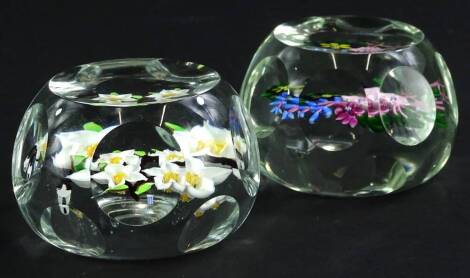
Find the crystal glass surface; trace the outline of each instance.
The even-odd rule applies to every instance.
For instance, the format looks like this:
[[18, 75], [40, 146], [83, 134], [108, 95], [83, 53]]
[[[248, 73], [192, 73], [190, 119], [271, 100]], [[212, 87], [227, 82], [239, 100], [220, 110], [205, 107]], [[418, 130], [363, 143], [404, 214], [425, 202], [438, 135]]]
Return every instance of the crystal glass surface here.
[[252, 59], [241, 89], [242, 101], [250, 113], [258, 140], [262, 173], [274, 181], [294, 190], [317, 194], [335, 196], [361, 196], [382, 195], [413, 187], [428, 180], [441, 170], [449, 158], [458, 121], [458, 107], [451, 76], [444, 60], [418, 28], [402, 22], [387, 19], [352, 16], [326, 16], [306, 18], [279, 25], [263, 42]]
[[159, 59], [123, 59], [98, 62], [82, 65], [56, 75], [41, 89], [27, 110], [18, 131], [13, 152], [12, 173], [14, 193], [26, 222], [44, 240], [66, 251], [85, 256], [114, 259], [140, 259], [169, 257], [207, 248], [219, 242], [238, 228], [246, 218], [254, 203], [259, 181], [259, 160], [256, 140], [247, 120], [245, 111], [234, 89], [213, 70], [200, 64]]

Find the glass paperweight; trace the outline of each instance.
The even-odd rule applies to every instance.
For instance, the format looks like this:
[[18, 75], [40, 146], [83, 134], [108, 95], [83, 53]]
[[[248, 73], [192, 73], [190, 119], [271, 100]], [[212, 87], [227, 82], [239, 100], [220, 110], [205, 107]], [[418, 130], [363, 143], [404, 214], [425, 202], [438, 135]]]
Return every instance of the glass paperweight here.
[[264, 41], [252, 59], [241, 90], [242, 101], [251, 115], [260, 151], [261, 172], [272, 180], [296, 191], [333, 196], [362, 196], [381, 195], [403, 190], [425, 182], [441, 170], [449, 158], [458, 121], [458, 108], [451, 76], [444, 60], [418, 28], [402, 22], [387, 19], [352, 16], [328, 16], [307, 18], [279, 25]]
[[27, 223], [42, 239], [61, 249], [84, 256], [114, 259], [140, 259], [169, 257], [207, 248], [219, 242], [238, 228], [246, 218], [254, 203], [259, 181], [259, 163], [256, 139], [237, 94], [229, 84], [221, 79], [217, 72], [203, 65], [162, 59], [126, 59], [98, 62], [82, 65], [56, 75], [42, 88], [27, 110], [18, 131], [14, 148], [12, 167], [13, 188], [20, 209]]

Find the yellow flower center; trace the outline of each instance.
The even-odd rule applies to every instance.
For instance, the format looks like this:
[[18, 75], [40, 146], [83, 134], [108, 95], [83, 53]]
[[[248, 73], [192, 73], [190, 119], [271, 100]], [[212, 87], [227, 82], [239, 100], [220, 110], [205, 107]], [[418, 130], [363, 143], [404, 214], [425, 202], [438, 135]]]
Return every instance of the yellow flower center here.
[[191, 199], [189, 195], [185, 193], [184, 193], [180, 195], [180, 200], [183, 202], [187, 202], [191, 201]]
[[212, 153], [218, 155], [220, 155], [225, 149], [226, 145], [227, 145], [225, 140], [217, 139], [209, 141], [203, 141], [201, 140], [196, 143], [196, 147], [195, 149], [196, 151], [200, 151], [206, 148], [209, 148]]
[[121, 162], [122, 158], [120, 157], [113, 157], [110, 159], [110, 163], [113, 164], [119, 164]]
[[350, 47], [350, 45], [348, 44], [332, 43], [320, 43], [321, 46], [326, 48], [339, 49], [349, 49]]
[[119, 172], [115, 174], [112, 178], [115, 184], [118, 185], [122, 183], [125, 179], [127, 176], [126, 174], [122, 172]]
[[92, 144], [86, 147], [86, 153], [87, 157], [91, 158], [92, 157], [93, 157], [95, 151], [98, 145], [99, 144]]
[[179, 179], [179, 174], [176, 172], [170, 171], [168, 171], [163, 174], [163, 180], [162, 178], [163, 183], [167, 183], [173, 180], [174, 181], [178, 181]]
[[183, 155], [179, 152], [173, 152], [175, 153], [171, 153], [166, 156], [166, 160], [168, 161], [177, 160], [177, 161], [184, 160], [184, 159]]
[[176, 95], [176, 92], [172, 91], [168, 91], [170, 92], [163, 92], [162, 95], [164, 97], [171, 97]]
[[111, 95], [107, 98], [111, 101], [119, 101], [120, 99], [119, 95]]
[[45, 142], [40, 144], [39, 147], [39, 151], [41, 152], [45, 152], [47, 148], [47, 141]]
[[203, 216], [204, 212], [205, 211], [200, 210], [197, 210], [194, 212], [194, 216], [197, 218], [199, 218]]
[[201, 140], [197, 142], [196, 145], [196, 151], [200, 151], [205, 148], [206, 148], [207, 144], [207, 143]]
[[224, 150], [226, 146], [226, 142], [223, 140], [214, 140], [211, 145], [211, 152], [217, 155], [220, 155]]
[[210, 207], [215, 210], [219, 208], [220, 206], [221, 205], [217, 202], [216, 202]]
[[199, 187], [201, 182], [201, 178], [200, 176], [196, 174], [191, 172], [187, 172], [185, 175], [185, 179], [187, 183], [191, 186], [195, 188], [197, 188]]

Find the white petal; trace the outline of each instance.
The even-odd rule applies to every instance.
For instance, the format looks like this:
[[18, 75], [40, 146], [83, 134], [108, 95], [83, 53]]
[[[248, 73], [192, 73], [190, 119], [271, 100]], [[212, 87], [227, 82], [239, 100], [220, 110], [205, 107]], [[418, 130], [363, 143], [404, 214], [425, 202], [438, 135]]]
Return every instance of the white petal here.
[[232, 169], [219, 167], [204, 167], [201, 172], [204, 177], [211, 179], [214, 183], [216, 185], [221, 183], [225, 181], [229, 176], [232, 172]]
[[133, 155], [130, 155], [125, 157], [124, 156], [124, 160], [127, 164], [131, 165], [135, 165], [140, 166], [141, 160], [141, 158], [137, 156]]
[[91, 178], [92, 179], [98, 183], [101, 184], [106, 184], [110, 178], [109, 174], [108, 176], [103, 170], [103, 172], [99, 172], [95, 174], [92, 175]]
[[108, 176], [114, 176], [116, 173], [121, 172], [125, 172], [125, 167], [123, 165], [115, 164], [108, 164], [105, 168], [104, 170]]
[[53, 163], [54, 166], [58, 168], [65, 169], [70, 169], [72, 168], [71, 161], [71, 155], [62, 151], [52, 157]]
[[170, 188], [172, 184], [172, 182], [164, 183], [162, 181], [162, 176], [157, 176], [159, 177], [155, 177], [154, 180], [156, 186], [158, 190], [164, 190]]
[[133, 165], [129, 164], [131, 165], [127, 165], [123, 167], [123, 172], [127, 174], [128, 175], [132, 174], [130, 173], [139, 172], [141, 170], [140, 165], [136, 165], [132, 164]]
[[199, 188], [195, 188], [191, 186], [187, 186], [187, 191], [190, 196], [194, 198], [205, 198], [209, 196], [215, 191], [214, 184], [212, 180], [206, 178], [202, 178], [200, 187]]
[[162, 169], [158, 167], [153, 167], [151, 168], [150, 168], [142, 170], [145, 174], [152, 176], [157, 176], [162, 174]]
[[233, 173], [236, 178], [241, 179], [241, 175], [239, 169], [233, 168]]
[[67, 176], [66, 178], [70, 179], [71, 181], [80, 187], [84, 188], [88, 188], [91, 186], [90, 181], [90, 172], [88, 169], [84, 169], [80, 171], [79, 171]]
[[148, 179], [145, 176], [139, 172], [132, 172], [127, 176], [126, 180], [132, 183], [134, 183], [138, 181], [144, 181]]
[[193, 157], [186, 159], [186, 167], [191, 171], [198, 173], [204, 168], [204, 164], [202, 160], [195, 158], [191, 158]]
[[189, 155], [190, 153], [190, 144], [191, 136], [189, 132], [185, 131], [175, 131], [173, 134], [174, 139], [175, 139], [184, 155]]
[[164, 167], [170, 171], [174, 172], [178, 172], [179, 174], [180, 170], [180, 167], [177, 165], [173, 163], [166, 163], [165, 162]]
[[176, 192], [181, 193], [185, 191], [186, 187], [184, 184], [173, 182], [172, 187], [172, 189]]
[[212, 207], [217, 202], [216, 198], [213, 198], [207, 201], [202, 205], [201, 205], [200, 209], [203, 211], [206, 211]]

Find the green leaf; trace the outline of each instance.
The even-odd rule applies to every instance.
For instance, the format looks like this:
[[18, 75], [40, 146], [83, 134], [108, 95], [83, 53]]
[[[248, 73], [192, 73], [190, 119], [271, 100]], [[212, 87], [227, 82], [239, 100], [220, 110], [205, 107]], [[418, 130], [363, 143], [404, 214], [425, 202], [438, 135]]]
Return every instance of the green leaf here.
[[107, 163], [103, 162], [99, 162], [98, 165], [98, 167], [100, 171], [104, 171], [104, 169], [107, 165]]
[[138, 100], [142, 99], [144, 97], [140, 95], [132, 95], [131, 98]]
[[436, 118], [435, 122], [437, 127], [440, 128], [444, 129], [448, 127], [447, 121], [446, 118], [446, 114], [443, 112], [439, 112], [436, 114]]
[[113, 192], [127, 190], [128, 188], [128, 186], [124, 184], [120, 184], [122, 185], [116, 185], [115, 187], [106, 189], [106, 192]]
[[186, 129], [180, 126], [169, 122], [165, 122], [164, 124], [166, 127], [175, 131], [185, 131]]
[[118, 150], [115, 150], [111, 153], [120, 153], [122, 151]]
[[99, 125], [93, 122], [88, 122], [83, 125], [83, 129], [85, 130], [99, 132], [103, 130], [103, 128]]
[[133, 152], [135, 153], [134, 154], [137, 156], [142, 157], [146, 155], [146, 152], [145, 151], [137, 150]]
[[375, 78], [372, 79], [372, 80], [374, 84], [378, 86], [382, 86], [383, 80], [381, 78], [377, 77]]
[[155, 183], [148, 182], [146, 183], [144, 183], [139, 186], [138, 187], [136, 191], [135, 190], [136, 195], [140, 195], [150, 190], [154, 184]]
[[[367, 124], [370, 129], [375, 132], [382, 132], [385, 130], [381, 120], [380, 117], [376, 116], [377, 117], [368, 117], [368, 119]], [[386, 121], [386, 117], [384, 117], [385, 122]]]
[[76, 172], [85, 169], [85, 163], [87, 159], [87, 157], [82, 155], [73, 155], [72, 158], [72, 167], [74, 172]]

